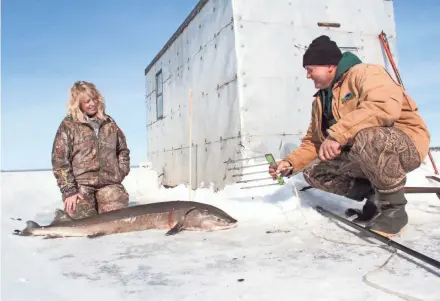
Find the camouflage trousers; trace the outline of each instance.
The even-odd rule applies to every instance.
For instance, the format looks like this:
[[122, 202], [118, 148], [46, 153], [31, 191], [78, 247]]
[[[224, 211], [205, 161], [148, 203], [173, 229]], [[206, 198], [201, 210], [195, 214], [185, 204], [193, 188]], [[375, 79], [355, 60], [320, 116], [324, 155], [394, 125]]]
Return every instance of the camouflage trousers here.
[[87, 217], [114, 210], [126, 207], [128, 206], [129, 196], [126, 190], [122, 184], [115, 184], [113, 185], [109, 185], [97, 188], [91, 186], [79, 185], [79, 193], [83, 198], [83, 200], [79, 199], [75, 212], [71, 216], [75, 219]]
[[349, 151], [344, 151], [337, 157], [332, 160], [323, 161], [312, 164], [305, 169], [303, 173], [305, 179], [312, 187], [332, 193], [360, 201], [367, 197], [376, 190], [380, 193], [392, 193], [401, 189], [405, 186], [407, 173], [419, 167], [421, 163], [420, 157], [413, 143], [408, 136], [398, 129], [391, 127], [374, 127], [361, 130], [356, 136], [354, 142]]

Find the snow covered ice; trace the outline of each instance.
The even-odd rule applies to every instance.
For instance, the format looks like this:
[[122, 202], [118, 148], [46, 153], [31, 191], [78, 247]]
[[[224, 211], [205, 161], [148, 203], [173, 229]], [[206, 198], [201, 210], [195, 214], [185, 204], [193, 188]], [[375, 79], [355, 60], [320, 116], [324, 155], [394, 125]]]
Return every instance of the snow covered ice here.
[[[392, 249], [371, 238], [361, 237], [356, 230], [321, 215], [312, 208], [318, 204], [341, 215], [348, 206], [362, 206], [344, 198], [311, 189], [305, 192], [299, 191], [306, 184], [300, 175], [290, 179], [286, 185], [242, 190], [235, 184], [216, 193], [209, 187], [193, 191], [193, 200], [218, 206], [239, 221], [238, 228], [211, 233], [186, 231], [174, 236], [165, 236], [165, 230], [150, 230], [132, 233], [111, 235], [93, 239], [79, 238], [43, 239], [39, 237], [21, 237], [12, 235], [13, 230], [24, 228], [26, 220], [33, 220], [41, 224], [50, 223], [56, 208], [63, 208], [58, 189], [51, 171], [2, 173], [2, 256], [1, 301], [125, 300], [394, 300], [402, 300], [396, 293], [422, 300], [440, 300], [440, 271], [398, 250], [385, 267], [375, 271], [394, 253]], [[403, 234], [394, 239], [400, 243], [440, 261], [440, 201], [434, 194], [407, 194], [410, 222]], [[188, 190], [184, 185], [171, 189], [160, 187], [157, 174], [145, 168], [134, 168], [124, 183], [130, 192], [131, 204], [172, 200], [188, 200]], [[438, 186], [423, 176], [432, 174], [432, 168], [428, 158], [425, 164], [409, 175], [407, 186]], [[388, 293], [367, 284], [363, 278], [368, 272], [367, 281], [394, 293]], [[440, 153], [433, 152], [438, 166], [440, 165]], [[294, 186], [298, 191], [298, 200]]]

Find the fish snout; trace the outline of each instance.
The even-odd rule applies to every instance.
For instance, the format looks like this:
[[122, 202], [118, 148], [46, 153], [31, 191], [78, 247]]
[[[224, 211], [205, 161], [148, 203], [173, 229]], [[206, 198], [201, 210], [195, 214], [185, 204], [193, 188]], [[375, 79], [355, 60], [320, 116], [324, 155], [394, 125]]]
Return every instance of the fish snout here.
[[207, 231], [211, 231], [224, 230], [236, 227], [238, 221], [232, 218], [225, 219], [215, 216], [211, 216], [211, 217], [204, 219], [201, 223], [201, 228]]

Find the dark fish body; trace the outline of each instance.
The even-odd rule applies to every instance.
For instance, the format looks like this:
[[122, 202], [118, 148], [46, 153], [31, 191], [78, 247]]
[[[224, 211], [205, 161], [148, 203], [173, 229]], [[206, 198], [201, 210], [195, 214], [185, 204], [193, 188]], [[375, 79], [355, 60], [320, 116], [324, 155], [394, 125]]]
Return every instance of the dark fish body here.
[[55, 217], [52, 223], [46, 226], [41, 226], [33, 221], [28, 221], [25, 229], [21, 231], [16, 230], [16, 235], [27, 236], [44, 236], [47, 238], [70, 237], [96, 237], [110, 234], [140, 231], [150, 229], [168, 229], [167, 235], [175, 234], [183, 230], [204, 231], [214, 231], [232, 228], [236, 226], [237, 221], [222, 210], [212, 205], [197, 202], [187, 201], [169, 201], [138, 205], [107, 212], [97, 215], [80, 219], [73, 219], [60, 209], [55, 210]]

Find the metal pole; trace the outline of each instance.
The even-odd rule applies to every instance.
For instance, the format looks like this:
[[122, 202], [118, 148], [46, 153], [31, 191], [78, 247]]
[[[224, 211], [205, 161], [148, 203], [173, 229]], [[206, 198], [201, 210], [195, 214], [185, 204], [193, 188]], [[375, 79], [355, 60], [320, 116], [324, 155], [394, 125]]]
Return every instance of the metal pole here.
[[[403, 188], [405, 193], [435, 193], [439, 194], [440, 192], [440, 187], [419, 187], [415, 186], [417, 187], [405, 187]], [[312, 186], [306, 186], [301, 189], [303, 191], [313, 188]]]
[[[390, 47], [389, 46], [388, 40], [384, 31], [382, 31], [380, 35], [379, 33], [379, 38], [382, 43], [383, 46], [389, 60], [391, 64], [397, 79], [398, 79], [399, 85], [400, 83], [405, 90], [403, 83], [396, 65], [392, 56]], [[435, 174], [439, 174], [437, 167], [433, 158], [430, 151], [428, 151], [428, 155], [430, 159]]]
[[317, 206], [316, 208], [318, 212], [325, 214], [358, 230], [388, 245], [408, 254], [433, 266], [440, 270], [440, 262], [434, 259], [416, 251], [409, 248], [394, 241], [375, 232], [365, 228], [355, 223], [345, 219], [321, 207], [322, 206]]
[[404, 192], [407, 193], [440, 193], [440, 187], [404, 187]]
[[434, 177], [436, 176], [427, 176], [427, 178], [435, 181], [440, 183], [440, 178]]
[[439, 175], [439, 171], [438, 170], [434, 160], [430, 151], [428, 151], [429, 158], [434, 169], [434, 173], [437, 175]]

